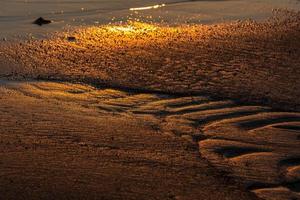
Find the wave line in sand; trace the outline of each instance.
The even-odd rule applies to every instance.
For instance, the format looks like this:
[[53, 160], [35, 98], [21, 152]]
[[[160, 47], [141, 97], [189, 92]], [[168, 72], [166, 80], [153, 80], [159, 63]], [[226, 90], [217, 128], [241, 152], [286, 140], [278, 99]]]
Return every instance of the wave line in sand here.
[[[3, 82], [4, 87], [0, 87], [0, 91], [4, 99], [11, 98], [16, 99], [14, 105], [22, 104], [24, 99], [30, 98], [32, 102], [38, 101], [50, 103], [52, 109], [52, 103], [65, 106], [68, 112], [79, 111], [81, 116], [87, 116], [100, 118], [104, 116], [108, 118], [112, 115], [118, 118], [136, 119], [147, 124], [158, 133], [168, 136], [169, 140], [180, 138], [190, 143], [193, 151], [200, 152], [201, 157], [206, 159], [216, 168], [228, 172], [230, 176], [243, 183], [245, 188], [253, 192], [258, 196], [267, 200], [286, 200], [299, 198], [300, 150], [299, 130], [300, 124], [300, 112], [280, 112], [264, 106], [240, 105], [233, 100], [219, 101], [211, 97], [194, 95], [186, 96], [179, 96], [168, 94], [163, 95], [155, 92], [144, 93], [139, 91], [133, 92], [107, 88], [97, 89], [89, 86], [64, 83], [42, 82], [16, 83], [10, 82]], [[91, 148], [121, 149], [115, 145], [97, 145], [91, 141], [87, 143], [80, 142], [79, 145]], [[14, 112], [12, 107], [0, 107], [0, 115]], [[5, 119], [2, 123], [2, 128], [8, 127], [9, 121]], [[46, 120], [49, 114], [45, 113], [43, 107], [43, 116]], [[23, 96], [23, 98], [14, 98], [14, 96]], [[41, 127], [43, 133], [48, 131]], [[85, 132], [84, 127], [78, 128]], [[252, 126], [255, 122], [258, 126]]]

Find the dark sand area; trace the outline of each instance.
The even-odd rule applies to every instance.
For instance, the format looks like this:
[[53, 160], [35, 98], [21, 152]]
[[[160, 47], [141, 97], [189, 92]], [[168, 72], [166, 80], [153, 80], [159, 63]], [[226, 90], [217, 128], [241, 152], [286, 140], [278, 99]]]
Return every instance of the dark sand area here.
[[153, 93], [131, 92], [107, 88], [98, 89], [82, 84], [43, 82], [18, 82], [2, 80], [0, 90], [1, 95], [0, 120], [0, 145], [1, 159], [0, 194], [5, 199], [192, 199], [258, 199], [254, 194], [267, 200], [280, 200], [299, 199], [300, 114], [296, 112], [279, 112], [269, 107], [261, 106], [242, 105], [230, 100], [218, 100], [204, 96], [178, 96]]
[[[1, 160], [0, 193], [2, 199], [209, 199], [213, 200], [222, 199], [257, 199], [252, 195], [246, 192], [242, 186], [227, 178], [212, 168], [206, 160], [200, 157], [196, 143], [180, 137], [175, 137], [162, 132], [159, 127], [159, 119], [150, 115], [143, 115], [135, 116], [121, 104], [132, 104], [131, 108], [139, 105], [133, 101], [143, 104], [150, 102], [160, 102], [162, 97], [152, 94], [132, 94], [115, 90], [96, 90], [90, 87], [79, 85], [34, 82], [24, 83], [2, 82], [0, 90], [1, 96], [0, 119], [1, 127], [0, 131], [1, 137], [0, 144]], [[120, 101], [120, 105], [112, 105], [116, 99]], [[163, 97], [164, 100], [172, 97]]]
[[299, 93], [300, 81], [300, 16], [298, 12], [278, 11], [271, 19], [261, 22], [243, 21], [213, 25], [193, 25], [172, 27], [154, 24], [130, 23], [123, 25], [111, 25], [81, 29], [56, 35], [49, 39], [14, 43], [0, 42], [0, 170], [0, 195], [5, 199], [197, 199], [213, 200], [238, 199], [292, 200], [300, 199], [300, 134]]

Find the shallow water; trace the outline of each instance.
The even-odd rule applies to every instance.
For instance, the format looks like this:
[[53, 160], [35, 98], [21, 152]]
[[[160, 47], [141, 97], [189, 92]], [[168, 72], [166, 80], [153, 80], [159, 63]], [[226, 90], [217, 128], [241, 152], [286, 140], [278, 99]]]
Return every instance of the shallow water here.
[[[98, 24], [104, 24], [116, 21], [126, 21], [132, 18], [136, 20], [146, 21], [163, 22], [170, 24], [191, 23], [213, 23], [223, 21], [227, 21], [250, 18], [257, 19], [265, 18], [271, 15], [273, 9], [286, 9], [300, 10], [300, 5], [298, 0], [265, 0], [249, 1], [245, 0], [237, 1], [211, 1], [177, 0], [142, 0], [138, 1], [130, 0], [125, 1], [119, 0], [90, 0], [86, 1], [72, 0], [0, 0], [0, 37], [11, 38], [17, 39], [27, 37], [40, 37], [52, 32], [76, 26], [86, 26]], [[32, 22], [39, 17], [43, 17], [52, 20], [52, 24], [46, 26], [40, 27], [33, 25]], [[156, 9], [137, 11], [129, 10], [132, 8], [165, 4], [166, 6]]]

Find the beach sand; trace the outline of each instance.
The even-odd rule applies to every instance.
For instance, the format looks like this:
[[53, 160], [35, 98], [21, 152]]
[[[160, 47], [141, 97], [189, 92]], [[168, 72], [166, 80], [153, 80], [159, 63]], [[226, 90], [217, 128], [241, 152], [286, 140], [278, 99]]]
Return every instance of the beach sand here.
[[264, 106], [241, 105], [231, 100], [218, 100], [205, 96], [184, 96], [156, 93], [131, 92], [118, 89], [105, 88], [99, 89], [83, 84], [77, 84], [35, 81], [20, 82], [2, 80], [0, 89], [1, 97], [0, 117], [1, 180], [0, 188], [1, 197], [5, 199], [205, 199], [258, 199], [257, 197], [268, 200], [299, 199], [299, 141], [300, 114], [296, 112], [280, 112]]
[[0, 119], [1, 125], [0, 131], [1, 135], [0, 147], [1, 151], [0, 193], [2, 199], [213, 199], [257, 199], [252, 195], [246, 192], [243, 187], [214, 170], [206, 160], [200, 157], [196, 143], [181, 137], [177, 137], [167, 134], [160, 129], [160, 119], [151, 115], [135, 115], [129, 111], [145, 104], [172, 100], [173, 97], [154, 94], [132, 93], [110, 89], [96, 89], [89, 86], [63, 83], [43, 82], [10, 82], [2, 81], [0, 89], [1, 97]]
[[206, 25], [197, 24], [169, 26], [165, 24], [131, 22], [82, 28], [53, 35], [49, 39], [0, 43], [0, 181], [0, 198], [9, 199], [212, 199], [240, 199], [291, 200], [300, 199], [300, 136], [299, 89], [300, 14], [294, 11], [277, 10], [271, 19], [260, 21], [247, 20]]
[[[300, 28], [299, 21], [300, 17], [298, 12], [284, 11], [278, 11], [268, 20], [258, 22], [250, 20], [210, 25], [184, 25], [172, 27], [155, 24], [149, 24], [134, 22], [85, 28], [70, 32], [61, 33], [48, 40], [36, 40], [20, 43], [3, 43], [1, 48], [10, 71], [0, 74], [3, 78], [8, 76], [14, 79], [31, 78], [35, 79], [82, 82], [98, 86], [106, 85], [111, 87], [124, 88], [182, 94], [206, 94], [219, 98], [233, 98], [245, 103], [258, 103], [280, 109], [299, 111], [299, 104], [300, 92], [297, 88], [300, 84], [299, 77], [300, 72], [298, 68], [300, 64], [299, 55], [300, 40], [299, 35]], [[75, 38], [71, 42], [68, 37]]]

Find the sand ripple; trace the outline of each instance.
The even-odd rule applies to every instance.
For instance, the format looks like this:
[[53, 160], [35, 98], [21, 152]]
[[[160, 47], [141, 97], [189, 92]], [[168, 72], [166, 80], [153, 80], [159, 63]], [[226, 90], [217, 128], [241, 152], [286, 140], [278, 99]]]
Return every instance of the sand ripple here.
[[[63, 105], [66, 113], [73, 113], [72, 109], [84, 116], [100, 118], [104, 116], [108, 117], [112, 115], [117, 118], [136, 119], [143, 121], [153, 130], [170, 138], [180, 138], [190, 143], [192, 149], [198, 148], [201, 157], [207, 159], [212, 166], [221, 171], [226, 172], [226, 176], [233, 177], [235, 181], [242, 183], [244, 188], [267, 200], [287, 200], [300, 198], [299, 192], [300, 170], [300, 112], [281, 112], [265, 106], [242, 105], [232, 100], [220, 100], [205, 96], [192, 95], [188, 96], [182, 96], [158, 93], [133, 92], [108, 88], [96, 89], [90, 86], [64, 83], [40, 82], [19, 83], [15, 82], [5, 82], [1, 90], [4, 97], [18, 94], [31, 98], [33, 102], [37, 100], [50, 103], [49, 105]], [[47, 139], [53, 142], [63, 140], [70, 145], [76, 144], [80, 147], [85, 147], [110, 150], [118, 148], [125, 141], [119, 140], [116, 146], [110, 144], [100, 145], [93, 141], [85, 142], [70, 142], [77, 141], [74, 137], [64, 138], [59, 138], [59, 132]], [[51, 116], [50, 110], [45, 107], [45, 111], [43, 115], [49, 122], [43, 132], [45, 137], [53, 127], [47, 116]], [[69, 133], [75, 133], [82, 134], [80, 129], [65, 130]], [[11, 109], [2, 107], [0, 112], [11, 112]], [[9, 122], [1, 120], [2, 126]], [[77, 117], [73, 115], [72, 119]]]

